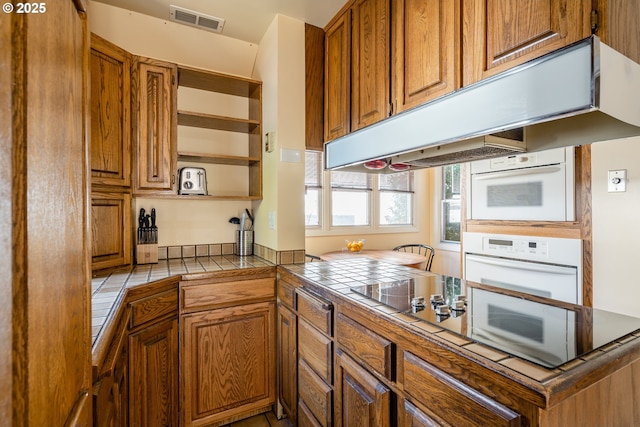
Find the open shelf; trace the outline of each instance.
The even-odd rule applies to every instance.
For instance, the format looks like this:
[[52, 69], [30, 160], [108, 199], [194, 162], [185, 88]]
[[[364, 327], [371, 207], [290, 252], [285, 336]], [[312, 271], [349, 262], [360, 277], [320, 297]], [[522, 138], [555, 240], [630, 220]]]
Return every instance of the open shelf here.
[[193, 162], [202, 163], [231, 165], [242, 166], [248, 166], [260, 163], [261, 159], [256, 157], [247, 157], [224, 155], [216, 155], [203, 153], [187, 152], [178, 152], [178, 161]]
[[183, 111], [178, 111], [178, 125], [227, 131], [245, 133], [250, 133], [255, 131], [260, 126], [260, 122], [256, 120], [251, 120], [234, 118], [203, 113]]
[[255, 80], [208, 71], [188, 67], [180, 66], [179, 71], [178, 84], [181, 86], [221, 93], [237, 96], [258, 99], [260, 95], [261, 82]]

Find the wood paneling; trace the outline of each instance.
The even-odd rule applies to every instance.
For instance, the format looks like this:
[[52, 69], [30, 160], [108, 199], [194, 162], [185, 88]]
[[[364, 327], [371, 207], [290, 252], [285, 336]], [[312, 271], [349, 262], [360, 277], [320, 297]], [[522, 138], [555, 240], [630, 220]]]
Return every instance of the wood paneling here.
[[79, 425], [91, 425], [89, 392], [91, 381], [90, 361], [89, 280], [88, 205], [88, 80], [86, 71], [89, 63], [86, 16], [72, 1], [60, 1], [42, 14], [3, 14], [0, 35], [4, 48], [1, 55], [4, 89], [0, 95], [2, 144], [0, 149], [3, 178], [0, 185], [0, 223], [2, 227], [1, 247], [7, 263], [1, 294], [3, 303], [0, 311], [0, 336], [3, 340], [0, 374], [3, 396], [0, 400], [0, 423], [10, 425], [63, 425], [72, 418]]
[[340, 427], [347, 427], [355, 425], [369, 427], [385, 427], [393, 425], [391, 417], [391, 390], [361, 367], [352, 359], [339, 349], [336, 353], [336, 397], [334, 401], [335, 409], [335, 426]]
[[351, 132], [382, 120], [390, 115], [390, 0], [355, 0], [351, 10], [352, 22], [351, 37], [352, 41], [351, 50], [351, 74], [352, 78], [351, 95]]
[[567, 0], [473, 0], [463, 2], [463, 85], [467, 85], [527, 61], [558, 49], [591, 35], [590, 20], [591, 1], [578, 2]]
[[325, 47], [324, 42], [325, 35], [323, 29], [313, 26], [309, 24], [305, 24], [305, 145], [306, 149], [322, 151], [324, 147], [324, 54]]
[[213, 423], [248, 414], [253, 410], [261, 410], [275, 403], [275, 302], [262, 302], [195, 313], [182, 316], [182, 368], [181, 379], [182, 425], [187, 426]]
[[393, 38], [392, 99], [394, 103], [394, 114], [421, 104], [459, 88], [461, 75], [460, 50], [460, 0], [401, 0], [393, 2]]
[[298, 418], [297, 401], [298, 390], [297, 385], [297, 359], [298, 355], [297, 338], [297, 315], [282, 304], [278, 304], [277, 323], [277, 346], [278, 368], [278, 397], [284, 412], [294, 424]]
[[130, 120], [131, 98], [130, 93], [131, 55], [122, 49], [94, 34], [91, 34], [90, 78], [91, 84], [91, 162], [92, 184], [112, 185], [126, 187], [131, 186], [131, 127]]
[[132, 100], [135, 110], [133, 117], [134, 163], [134, 194], [176, 193], [177, 188], [176, 178], [177, 170], [177, 108], [176, 84], [177, 66], [172, 64], [147, 58], [135, 57], [132, 84]]
[[351, 12], [348, 10], [326, 29], [325, 36], [325, 58], [324, 65], [325, 69], [324, 102], [324, 140], [329, 141], [351, 132]]
[[[131, 334], [129, 338], [130, 354], [130, 399], [128, 403], [131, 426], [178, 426], [178, 421], [178, 321], [177, 316], [172, 319], [160, 322]], [[177, 301], [173, 307], [177, 313]]]

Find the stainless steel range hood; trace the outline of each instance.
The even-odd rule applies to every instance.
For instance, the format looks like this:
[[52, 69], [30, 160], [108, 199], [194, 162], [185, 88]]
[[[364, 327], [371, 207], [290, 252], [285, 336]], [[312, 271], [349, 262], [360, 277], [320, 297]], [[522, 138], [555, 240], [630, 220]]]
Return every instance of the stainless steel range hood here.
[[[640, 65], [604, 44], [595, 35], [582, 41], [479, 82], [370, 126], [325, 144], [325, 168], [372, 172], [362, 166], [366, 161], [383, 159], [390, 163], [406, 163], [418, 168], [457, 163], [484, 158], [498, 157], [521, 151], [536, 151], [565, 146], [571, 146], [640, 135]], [[387, 167], [381, 172], [390, 172]]]

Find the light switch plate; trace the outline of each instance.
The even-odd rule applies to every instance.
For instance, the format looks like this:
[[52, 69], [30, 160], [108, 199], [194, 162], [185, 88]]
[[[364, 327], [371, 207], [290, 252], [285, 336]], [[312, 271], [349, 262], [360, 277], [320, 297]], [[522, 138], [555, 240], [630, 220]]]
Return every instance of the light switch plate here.
[[608, 173], [608, 192], [626, 192], [626, 182], [627, 184], [626, 175], [626, 170], [609, 170]]

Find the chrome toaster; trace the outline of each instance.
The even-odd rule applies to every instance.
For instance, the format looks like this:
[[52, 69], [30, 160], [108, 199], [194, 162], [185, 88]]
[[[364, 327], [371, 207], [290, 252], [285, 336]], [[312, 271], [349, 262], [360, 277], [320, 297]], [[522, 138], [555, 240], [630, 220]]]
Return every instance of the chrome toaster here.
[[179, 170], [179, 187], [178, 194], [185, 195], [207, 195], [207, 190], [206, 171], [204, 168], [190, 167], [184, 167]]

